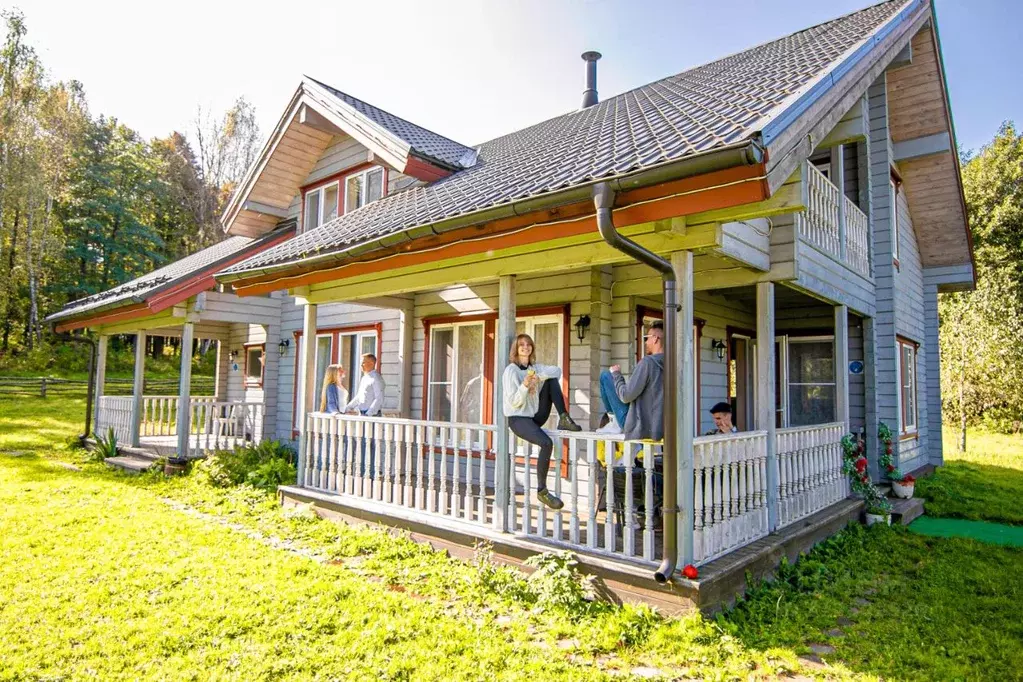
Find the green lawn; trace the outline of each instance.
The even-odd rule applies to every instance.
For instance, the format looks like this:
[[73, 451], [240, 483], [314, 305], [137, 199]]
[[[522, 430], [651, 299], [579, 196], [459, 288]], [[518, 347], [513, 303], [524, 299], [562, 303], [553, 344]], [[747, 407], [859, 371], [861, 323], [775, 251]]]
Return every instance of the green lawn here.
[[[924, 538], [900, 530], [851, 528], [725, 615], [709, 620], [696, 615], [666, 620], [644, 608], [589, 605], [563, 579], [529, 580], [480, 559], [475, 565], [455, 561], [401, 537], [363, 527], [338, 526], [303, 513], [284, 513], [273, 498], [246, 488], [213, 489], [196, 475], [170, 480], [155, 475], [133, 478], [109, 472], [63, 444], [79, 427], [83, 401], [0, 401], [0, 450], [25, 452], [0, 458], [0, 680], [83, 679], [620, 679], [641, 666], [656, 668], [664, 679], [748, 680], [804, 675], [824, 679], [1019, 679], [1023, 666], [1023, 628], [1017, 615], [1023, 590], [1023, 552], [962, 541]], [[824, 668], [799, 660], [812, 643], [834, 646]], [[828, 637], [826, 631], [842, 624], [844, 637]], [[76, 462], [81, 472], [61, 467]]]
[[995, 434], [971, 429], [967, 437], [967, 449], [964, 454], [957, 451], [957, 432], [947, 428], [944, 433], [944, 452], [945, 464], [932, 476], [917, 482], [915, 495], [925, 498], [926, 513], [930, 516], [992, 521], [1023, 526], [1023, 436]]

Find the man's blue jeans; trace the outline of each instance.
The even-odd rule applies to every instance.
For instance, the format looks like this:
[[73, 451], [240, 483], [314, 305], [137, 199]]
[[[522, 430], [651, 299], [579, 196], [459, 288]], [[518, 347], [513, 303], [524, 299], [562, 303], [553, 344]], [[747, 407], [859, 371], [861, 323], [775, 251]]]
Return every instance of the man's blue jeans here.
[[620, 427], [624, 429], [626, 417], [629, 410], [629, 405], [623, 402], [618, 396], [615, 387], [614, 377], [609, 370], [602, 370], [600, 377], [600, 394], [603, 407], [605, 412], [610, 412], [614, 415]]

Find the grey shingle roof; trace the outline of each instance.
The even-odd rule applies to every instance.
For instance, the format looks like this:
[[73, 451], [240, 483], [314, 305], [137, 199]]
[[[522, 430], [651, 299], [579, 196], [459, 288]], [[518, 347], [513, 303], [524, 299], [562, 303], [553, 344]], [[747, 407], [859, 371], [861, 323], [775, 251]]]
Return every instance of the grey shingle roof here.
[[168, 285], [178, 282], [217, 263], [226, 259], [249, 246], [254, 240], [246, 237], [235, 236], [167, 265], [152, 272], [103, 292], [68, 303], [62, 310], [48, 317], [46, 321], [55, 321], [80, 316], [96, 309], [141, 302], [152, 294]]
[[378, 125], [382, 127], [409, 144], [415, 154], [430, 160], [438, 161], [443, 165], [456, 169], [465, 167], [464, 158], [473, 155], [473, 149], [424, 128], [347, 94], [315, 79], [311, 79]]
[[340, 251], [356, 244], [458, 216], [596, 180], [620, 175], [752, 138], [764, 127], [768, 115], [777, 120], [779, 106], [799, 90], [840, 63], [841, 57], [898, 12], [906, 0], [895, 0], [871, 7], [660, 80], [481, 145], [476, 164], [443, 179], [392, 194], [224, 270], [225, 274], [285, 264], [302, 258]]

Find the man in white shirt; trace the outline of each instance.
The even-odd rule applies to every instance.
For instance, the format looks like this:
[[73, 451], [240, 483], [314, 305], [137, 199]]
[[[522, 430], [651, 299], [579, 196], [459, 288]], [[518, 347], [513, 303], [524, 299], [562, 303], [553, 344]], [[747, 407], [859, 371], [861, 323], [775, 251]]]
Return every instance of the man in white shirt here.
[[376, 369], [377, 359], [374, 354], [364, 354], [362, 358], [361, 366], [362, 372], [355, 395], [348, 403], [345, 408], [346, 413], [359, 414], [367, 416], [380, 416], [384, 398], [385, 385], [381, 375]]

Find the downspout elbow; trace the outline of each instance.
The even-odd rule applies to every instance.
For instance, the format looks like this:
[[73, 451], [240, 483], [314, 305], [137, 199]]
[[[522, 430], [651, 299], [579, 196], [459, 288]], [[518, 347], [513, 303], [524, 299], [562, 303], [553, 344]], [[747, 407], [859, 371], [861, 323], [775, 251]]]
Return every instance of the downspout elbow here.
[[613, 222], [612, 212], [615, 194], [607, 182], [601, 182], [593, 187], [593, 196], [598, 230], [601, 236], [610, 246], [651, 267], [659, 272], [663, 277], [670, 278], [674, 277], [670, 262], [651, 252], [618, 232]]

